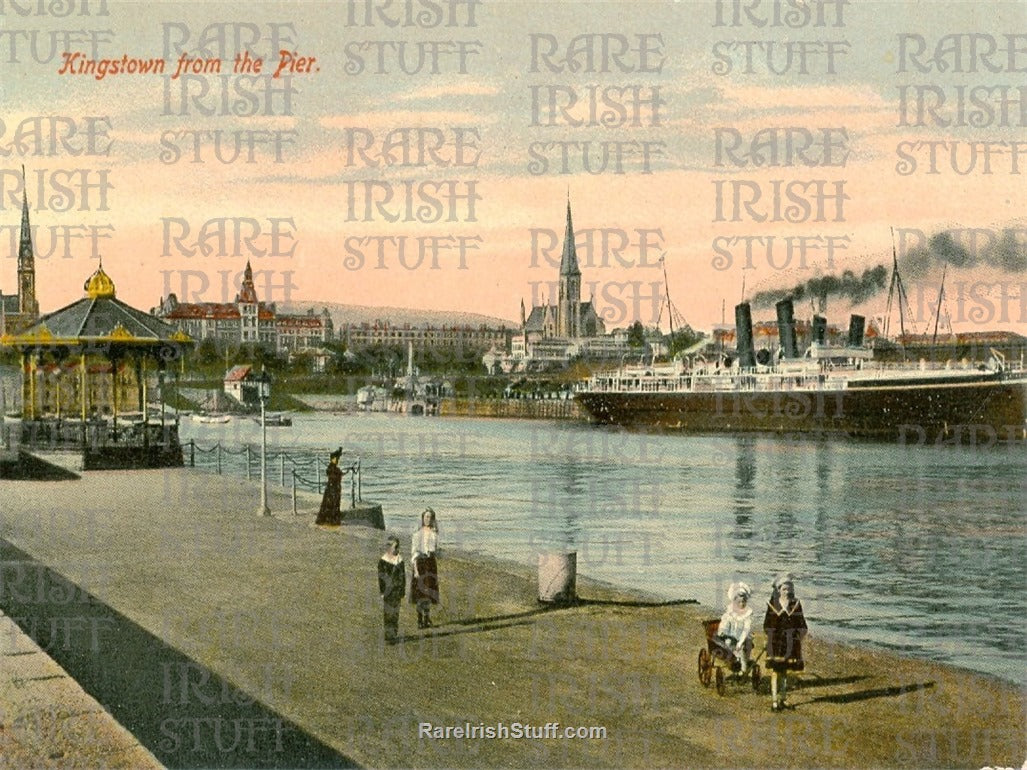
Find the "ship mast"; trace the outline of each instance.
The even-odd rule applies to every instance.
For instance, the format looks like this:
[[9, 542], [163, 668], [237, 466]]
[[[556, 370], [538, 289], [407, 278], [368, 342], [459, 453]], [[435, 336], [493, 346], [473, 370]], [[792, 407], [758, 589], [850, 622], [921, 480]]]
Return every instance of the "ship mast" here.
[[893, 298], [897, 291], [900, 321], [900, 340], [905, 339], [904, 310], [904, 305], [908, 302], [907, 297], [898, 268], [897, 255], [894, 238], [894, 231], [892, 228], [893, 266], [892, 280], [889, 290], [889, 294], [886, 307], [885, 326], [885, 335], [887, 338], [889, 331]]
[[932, 346], [934, 346], [936, 342], [941, 310], [944, 297], [944, 286], [947, 264], [943, 266], [943, 270], [939, 292], [934, 329], [932, 340]]
[[668, 313], [669, 329], [669, 335], [672, 342], [673, 342], [674, 331], [673, 322], [673, 306], [670, 299], [666, 268], [665, 257], [661, 256], [660, 261], [663, 269], [665, 298]]

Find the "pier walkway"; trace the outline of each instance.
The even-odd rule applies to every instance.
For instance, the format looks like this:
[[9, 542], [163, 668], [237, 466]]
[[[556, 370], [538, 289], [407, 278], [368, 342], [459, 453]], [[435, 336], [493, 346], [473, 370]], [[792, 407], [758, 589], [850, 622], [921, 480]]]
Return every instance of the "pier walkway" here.
[[[312, 525], [317, 501], [309, 496], [301, 516], [292, 515], [291, 498], [274, 489], [269, 499], [273, 517], [259, 517], [256, 483], [184, 468], [83, 474], [80, 481], [0, 483], [0, 607], [160, 762], [168, 766], [275, 767], [732, 767], [736, 766], [853, 767], [1021, 766], [1026, 750], [1024, 693], [1013, 685], [944, 666], [832, 643], [811, 632], [802, 687], [792, 692], [790, 712], [772, 713], [769, 694], [738, 685], [722, 697], [698, 685], [695, 660], [704, 638], [699, 619], [717, 611], [681, 602], [660, 602], [579, 578], [579, 605], [550, 611], [537, 605], [534, 569], [445, 550], [439, 560], [443, 603], [433, 615], [435, 629], [417, 630], [413, 610], [404, 603], [398, 645], [385, 646], [375, 571], [383, 533], [356, 527], [328, 531]], [[466, 728], [540, 729], [557, 722], [563, 727], [605, 727], [605, 738], [466, 737]], [[404, 556], [417, 511], [391, 511], [384, 500], [390, 522], [401, 521]], [[93, 766], [85, 752], [95, 736], [84, 729], [81, 759], [57, 764]], [[0, 678], [9, 677], [13, 658], [0, 656]], [[0, 689], [0, 713], [11, 707]]]

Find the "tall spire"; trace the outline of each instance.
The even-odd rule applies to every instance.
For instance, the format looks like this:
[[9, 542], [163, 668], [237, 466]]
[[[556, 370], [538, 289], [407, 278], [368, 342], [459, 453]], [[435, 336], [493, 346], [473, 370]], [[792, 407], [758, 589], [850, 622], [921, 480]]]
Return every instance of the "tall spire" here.
[[22, 165], [23, 185], [23, 203], [21, 229], [17, 264], [19, 313], [32, 319], [33, 323], [38, 314], [38, 304], [35, 292], [34, 252], [31, 235], [31, 230], [27, 200], [27, 188], [24, 164]]
[[575, 275], [580, 276], [580, 272], [577, 261], [572, 220], [571, 206], [568, 194], [565, 236], [560, 271], [560, 276], [571, 276]]
[[18, 270], [31, 269], [34, 267], [34, 253], [31, 235], [29, 212], [27, 201], [27, 185], [25, 179], [25, 168], [22, 164], [23, 186], [23, 201], [20, 238], [18, 258]]

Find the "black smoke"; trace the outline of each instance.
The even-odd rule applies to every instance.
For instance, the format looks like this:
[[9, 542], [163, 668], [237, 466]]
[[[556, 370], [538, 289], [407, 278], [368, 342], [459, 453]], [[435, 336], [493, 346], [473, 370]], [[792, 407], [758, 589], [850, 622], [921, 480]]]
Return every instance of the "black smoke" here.
[[1017, 236], [1024, 230], [1004, 229], [996, 234], [992, 231], [944, 231], [931, 236], [925, 246], [914, 247], [900, 257], [900, 271], [903, 276], [912, 279], [922, 279], [946, 265], [960, 270], [982, 266], [997, 268], [1005, 272], [1027, 272], [1027, 241]]
[[845, 297], [854, 305], [863, 302], [885, 289], [889, 278], [889, 271], [883, 264], [864, 271], [859, 277], [851, 270], [844, 271], [840, 276], [830, 275], [816, 277], [789, 289], [769, 290], [758, 292], [752, 298], [752, 304], [756, 307], [768, 307], [790, 295], [797, 304], [807, 299], [816, 301], [822, 308], [830, 297]]

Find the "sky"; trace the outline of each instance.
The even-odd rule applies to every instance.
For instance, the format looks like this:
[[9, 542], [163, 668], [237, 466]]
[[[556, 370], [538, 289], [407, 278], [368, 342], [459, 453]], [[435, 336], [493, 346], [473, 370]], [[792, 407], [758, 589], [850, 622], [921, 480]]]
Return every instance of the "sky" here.
[[[123, 300], [146, 309], [170, 292], [192, 301], [230, 301], [247, 260], [256, 272], [258, 294], [270, 301], [318, 301], [475, 312], [517, 321], [522, 299], [528, 307], [554, 298], [569, 198], [584, 289], [611, 328], [639, 321], [668, 328], [667, 293], [681, 319], [702, 330], [733, 316], [733, 304], [848, 271], [856, 278], [897, 256], [909, 297], [906, 323], [926, 332], [935, 320], [939, 288], [944, 286], [941, 323], [958, 331], [1027, 330], [1027, 220], [1025, 216], [1027, 7], [1017, 2], [875, 2], [871, 1], [493, 2], [488, 0], [235, 3], [0, 0], [0, 290], [13, 293], [24, 164], [37, 253], [37, 292], [44, 312], [75, 302], [100, 256]], [[854, 309], [875, 318], [884, 314], [890, 275], [865, 297], [830, 296], [797, 307], [800, 318], [820, 309], [840, 325]], [[165, 72], [111, 72], [126, 58]], [[246, 53], [250, 72], [235, 73], [236, 57]]]

